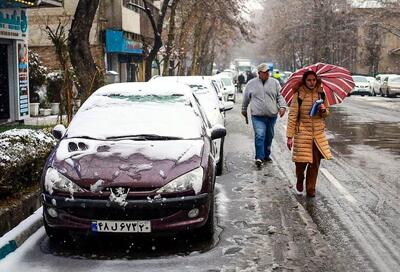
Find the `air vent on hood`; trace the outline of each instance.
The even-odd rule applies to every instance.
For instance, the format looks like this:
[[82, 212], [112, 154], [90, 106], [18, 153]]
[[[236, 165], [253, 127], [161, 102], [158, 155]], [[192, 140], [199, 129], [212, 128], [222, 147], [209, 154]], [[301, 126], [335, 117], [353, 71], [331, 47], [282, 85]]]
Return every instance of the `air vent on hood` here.
[[82, 142], [77, 143], [73, 142], [69, 142], [68, 145], [68, 151], [70, 152], [83, 151], [88, 150], [88, 148], [87, 144], [86, 144]]
[[72, 142], [68, 143], [68, 151], [73, 152], [78, 151], [78, 145], [76, 143]]
[[79, 142], [78, 145], [79, 149], [83, 151], [88, 149], [88, 146], [84, 143], [83, 142]]

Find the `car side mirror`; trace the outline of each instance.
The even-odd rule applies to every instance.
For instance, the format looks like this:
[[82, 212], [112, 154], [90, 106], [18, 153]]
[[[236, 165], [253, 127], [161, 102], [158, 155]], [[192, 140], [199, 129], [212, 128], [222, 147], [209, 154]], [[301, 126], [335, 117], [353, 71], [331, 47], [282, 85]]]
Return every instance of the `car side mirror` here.
[[59, 124], [55, 126], [52, 131], [52, 135], [58, 140], [61, 140], [65, 134], [66, 133], [66, 129], [64, 125], [60, 124]]
[[211, 140], [220, 139], [226, 136], [226, 129], [225, 127], [216, 125], [216, 126], [213, 127], [211, 133]]
[[224, 102], [223, 105], [223, 110], [221, 110], [225, 112], [231, 110], [232, 110], [234, 106], [234, 103], [230, 101], [228, 102]]

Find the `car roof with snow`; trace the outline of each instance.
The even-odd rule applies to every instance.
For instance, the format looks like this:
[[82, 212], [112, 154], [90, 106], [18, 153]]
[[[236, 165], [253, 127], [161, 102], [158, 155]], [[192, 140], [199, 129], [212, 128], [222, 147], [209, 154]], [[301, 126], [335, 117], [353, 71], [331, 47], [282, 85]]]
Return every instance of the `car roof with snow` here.
[[148, 82], [134, 82], [120, 83], [110, 84], [102, 87], [93, 93], [98, 96], [111, 95], [172, 95], [178, 95], [191, 96], [192, 92], [190, 88], [186, 84], [182, 84], [177, 82], [171, 82], [171, 84], [166, 85], [159, 82], [153, 81]]
[[152, 78], [151, 82], [159, 82], [178, 83], [182, 83], [187, 85], [191, 87], [195, 93], [212, 90], [213, 87], [209, 78], [207, 78], [204, 76], [158, 76], [160, 77], [156, 77]]
[[83, 137], [103, 140], [112, 138], [146, 134], [157, 135], [165, 137], [173, 137], [185, 139], [200, 138], [204, 133], [203, 122], [197, 105], [190, 88], [182, 84], [173, 84], [165, 85], [150, 83], [120, 83], [116, 84], [111, 84], [101, 88], [88, 98], [74, 117], [68, 129], [67, 134], [68, 138], [75, 137]]

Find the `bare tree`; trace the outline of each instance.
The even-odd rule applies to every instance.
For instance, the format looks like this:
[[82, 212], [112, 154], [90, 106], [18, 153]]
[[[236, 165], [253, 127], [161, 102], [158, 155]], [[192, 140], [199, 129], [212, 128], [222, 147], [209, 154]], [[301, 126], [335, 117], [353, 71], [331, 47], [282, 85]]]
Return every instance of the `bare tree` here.
[[85, 100], [92, 92], [103, 84], [103, 75], [100, 69], [96, 66], [90, 49], [89, 36], [99, 4], [99, 0], [79, 0], [72, 23], [68, 38], [69, 42], [69, 51], [72, 64], [76, 72], [80, 87], [80, 92], [83, 96]]
[[69, 124], [72, 119], [73, 112], [72, 81], [71, 74], [69, 69], [70, 65], [68, 49], [67, 40], [67, 33], [65, 29], [65, 25], [60, 20], [57, 26], [54, 30], [47, 23], [44, 31], [45, 31], [49, 37], [55, 48], [57, 58], [59, 63], [62, 70], [63, 82], [62, 86], [62, 90], [60, 90], [60, 103], [61, 105], [59, 115], [60, 122], [62, 122], [63, 108], [64, 101], [65, 103], [67, 114], [67, 120]]

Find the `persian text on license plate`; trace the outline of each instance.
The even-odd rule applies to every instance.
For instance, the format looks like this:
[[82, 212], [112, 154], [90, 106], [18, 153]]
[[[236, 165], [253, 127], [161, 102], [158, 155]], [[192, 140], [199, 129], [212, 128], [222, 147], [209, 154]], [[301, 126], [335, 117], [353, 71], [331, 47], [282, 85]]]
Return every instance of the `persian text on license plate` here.
[[91, 228], [93, 232], [105, 232], [126, 233], [150, 233], [151, 231], [151, 226], [150, 221], [105, 221], [101, 220], [100, 222], [99, 220], [97, 221], [92, 222]]

